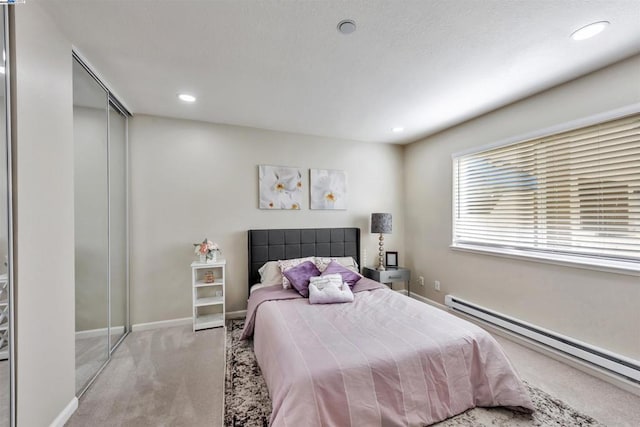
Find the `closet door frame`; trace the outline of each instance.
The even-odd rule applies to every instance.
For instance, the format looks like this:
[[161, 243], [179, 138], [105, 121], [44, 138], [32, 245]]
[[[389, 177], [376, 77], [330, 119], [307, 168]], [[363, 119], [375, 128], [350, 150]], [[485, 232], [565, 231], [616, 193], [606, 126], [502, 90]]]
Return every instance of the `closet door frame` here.
[[[130, 318], [129, 262], [130, 258], [129, 219], [129, 156], [128, 119], [130, 114], [114, 96], [110, 91], [108, 91], [107, 122], [108, 135], [107, 144], [107, 167], [108, 189], [108, 227], [109, 243], [108, 260], [109, 266], [108, 273], [109, 295], [108, 306], [109, 312], [108, 316], [109, 334], [109, 359], [113, 353], [119, 346], [131, 331]], [[124, 334], [119, 337], [116, 343], [112, 345], [111, 325], [112, 321], [111, 314], [112, 310], [111, 291], [111, 261], [111, 197], [112, 195], [110, 175], [111, 171], [111, 115], [108, 108], [111, 107], [118, 113], [122, 115], [125, 121], [125, 143], [124, 147], [125, 155], [125, 195], [125, 244], [126, 248], [125, 253], [125, 290], [126, 300]]]
[[[107, 321], [108, 348], [106, 360], [93, 376], [77, 395], [78, 399], [89, 389], [96, 379], [111, 360], [111, 356], [131, 331], [130, 318], [130, 282], [129, 277], [130, 265], [129, 206], [129, 195], [130, 189], [129, 176], [129, 153], [128, 120], [131, 114], [94, 72], [78, 52], [74, 48], [71, 59], [77, 61], [95, 81], [107, 94], [107, 101], [105, 106], [107, 115], [107, 217], [108, 264], [107, 275], [108, 314]], [[116, 111], [124, 116], [125, 122], [125, 199], [126, 212], [125, 216], [126, 250], [125, 280], [126, 284], [125, 295], [126, 295], [125, 332], [112, 347], [111, 342], [111, 223], [111, 196], [110, 173], [110, 120], [109, 107], [113, 107]]]

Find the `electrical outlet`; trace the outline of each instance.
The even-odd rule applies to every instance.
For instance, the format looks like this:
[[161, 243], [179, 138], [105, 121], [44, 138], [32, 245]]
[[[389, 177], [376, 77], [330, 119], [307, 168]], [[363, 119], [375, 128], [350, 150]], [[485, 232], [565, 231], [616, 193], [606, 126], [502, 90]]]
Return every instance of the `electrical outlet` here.
[[419, 276], [418, 279], [418, 284], [423, 287], [425, 286], [424, 279], [424, 277], [423, 276]]
[[435, 282], [434, 280], [434, 288], [436, 291], [440, 291], [440, 281], [436, 280]]

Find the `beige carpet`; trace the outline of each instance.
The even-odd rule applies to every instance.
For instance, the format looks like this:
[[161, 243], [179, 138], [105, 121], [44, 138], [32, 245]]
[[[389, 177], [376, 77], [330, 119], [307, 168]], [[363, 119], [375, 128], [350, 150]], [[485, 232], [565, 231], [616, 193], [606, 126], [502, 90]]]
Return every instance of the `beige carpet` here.
[[66, 425], [79, 427], [94, 426], [154, 426], [222, 426], [223, 385], [224, 377], [224, 347], [225, 333], [223, 328], [200, 331], [194, 334], [190, 326], [185, 326], [132, 333], [118, 348], [109, 364], [82, 398], [78, 409]]
[[[192, 333], [190, 326], [132, 333], [118, 349], [113, 359], [82, 399], [79, 408], [68, 424], [72, 426], [221, 426], [223, 413], [224, 347], [225, 332], [220, 328]], [[592, 416], [605, 425], [640, 427], [640, 398], [543, 355], [498, 336], [497, 338], [524, 379], [533, 385], [564, 401], [579, 411]]]
[[494, 336], [502, 346], [523, 379], [535, 386], [560, 399], [577, 410], [593, 417], [603, 424], [613, 427], [640, 427], [640, 397], [558, 361], [495, 334]]

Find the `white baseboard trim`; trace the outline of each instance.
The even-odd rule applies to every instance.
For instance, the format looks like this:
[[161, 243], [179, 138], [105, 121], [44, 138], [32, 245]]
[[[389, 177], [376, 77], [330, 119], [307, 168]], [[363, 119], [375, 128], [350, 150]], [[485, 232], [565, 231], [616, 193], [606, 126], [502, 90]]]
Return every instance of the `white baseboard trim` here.
[[[171, 319], [167, 320], [136, 324], [132, 325], [132, 332], [142, 331], [162, 328], [179, 326], [192, 324], [193, 318], [190, 317], [186, 318]], [[240, 311], [228, 312], [224, 315], [226, 319], [241, 319], [246, 317], [246, 310], [238, 310]], [[85, 332], [91, 332], [90, 330]]]
[[439, 308], [448, 312], [450, 312], [449, 308], [446, 306], [435, 301], [418, 294], [411, 292], [411, 297], [420, 301], [426, 304]]
[[246, 317], [247, 310], [238, 310], [240, 311], [228, 312], [226, 313], [225, 318], [228, 319], [241, 319]]
[[50, 427], [63, 427], [65, 424], [75, 412], [78, 407], [78, 399], [74, 396], [67, 406], [59, 414], [53, 421], [50, 425]]
[[132, 325], [132, 332], [142, 331], [170, 327], [186, 325], [192, 324], [193, 320], [191, 316], [186, 318], [182, 318], [151, 322], [145, 323], [141, 323]]
[[[97, 337], [106, 335], [108, 332], [108, 328], [101, 328], [89, 330], [79, 331], [75, 333], [75, 337], [78, 339]], [[111, 334], [121, 335], [125, 332], [124, 326], [111, 327]]]
[[471, 322], [487, 330], [528, 348], [583, 372], [598, 378], [615, 386], [635, 395], [640, 396], [640, 386], [619, 376], [609, 372], [601, 368], [546, 346], [530, 339], [495, 326], [476, 318], [451, 310], [446, 306], [437, 302], [420, 295], [412, 292], [411, 297], [427, 304], [441, 309]]

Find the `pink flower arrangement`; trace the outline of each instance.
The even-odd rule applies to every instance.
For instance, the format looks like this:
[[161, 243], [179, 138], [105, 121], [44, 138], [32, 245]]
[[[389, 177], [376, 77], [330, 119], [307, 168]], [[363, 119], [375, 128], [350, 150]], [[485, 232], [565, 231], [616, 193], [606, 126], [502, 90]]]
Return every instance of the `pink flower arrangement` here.
[[210, 260], [214, 258], [214, 253], [221, 253], [220, 249], [217, 243], [212, 242], [206, 238], [200, 243], [194, 243], [194, 253], [197, 255], [206, 256], [206, 260]]

